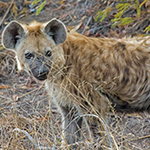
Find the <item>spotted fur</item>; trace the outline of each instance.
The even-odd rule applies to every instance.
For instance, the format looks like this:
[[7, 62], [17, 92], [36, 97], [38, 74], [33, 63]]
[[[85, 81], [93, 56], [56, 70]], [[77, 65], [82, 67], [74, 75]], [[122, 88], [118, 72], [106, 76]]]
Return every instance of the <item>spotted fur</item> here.
[[[63, 128], [65, 139], [68, 144], [71, 144], [79, 140], [80, 135], [79, 128], [81, 128], [83, 119], [86, 123], [87, 120], [80, 116], [88, 113], [105, 116], [109, 106], [107, 99], [113, 104], [116, 110], [124, 112], [127, 111], [131, 112], [136, 111], [146, 111], [150, 112], [150, 37], [139, 37], [118, 39], [110, 38], [96, 38], [86, 37], [73, 31], [67, 32], [64, 24], [60, 21], [56, 19], [53, 19], [46, 23], [40, 23], [34, 22], [29, 25], [24, 25], [14, 21], [7, 25], [2, 34], [2, 43], [5, 48], [12, 50], [16, 53], [17, 62], [20, 69], [26, 70], [30, 74], [36, 78], [45, 82], [45, 86], [50, 96], [52, 102], [56, 105], [62, 116]], [[34, 57], [31, 60], [30, 55]], [[47, 51], [49, 54], [47, 57]]]

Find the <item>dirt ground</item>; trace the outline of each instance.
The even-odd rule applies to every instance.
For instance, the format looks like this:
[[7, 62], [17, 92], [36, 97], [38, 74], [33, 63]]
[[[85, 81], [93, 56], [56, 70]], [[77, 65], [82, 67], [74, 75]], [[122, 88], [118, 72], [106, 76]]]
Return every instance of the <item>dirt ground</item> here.
[[[16, 67], [15, 54], [2, 48], [0, 50], [0, 150], [5, 149], [18, 149], [16, 150], [31, 149], [33, 150], [38, 149], [68, 149], [61, 146], [61, 117], [56, 108], [54, 107], [51, 108], [51, 104], [43, 85], [34, 81], [26, 72], [18, 72]], [[38, 9], [39, 3], [34, 6], [30, 6], [32, 1], [15, 0], [17, 1], [2, 0], [0, 3], [0, 36], [7, 23], [14, 19], [15, 19], [21, 22], [30, 22], [34, 20], [45, 22], [55, 17], [63, 21], [69, 30], [75, 29], [82, 34], [88, 36], [101, 37], [105, 36], [119, 38], [130, 35], [131, 36], [135, 35], [140, 36], [145, 33], [145, 29], [150, 23], [150, 16], [149, 12], [150, 6], [149, 2], [142, 6], [141, 18], [137, 19], [131, 24], [123, 26], [118, 26], [111, 28], [112, 24], [111, 20], [116, 13], [116, 8], [101, 22], [94, 22], [98, 11], [103, 10], [110, 5], [114, 6], [118, 4], [118, 1], [112, 0], [107, 1], [103, 0], [47, 0], [46, 5], [37, 17], [34, 12]], [[108, 116], [108, 129], [109, 133], [106, 132], [104, 137], [97, 137], [95, 144], [91, 142], [87, 135], [85, 140], [81, 140], [81, 142], [77, 143], [81, 149], [98, 149], [99, 146], [102, 149], [136, 150], [150, 150], [150, 115], [146, 113], [133, 114], [119, 113], [110, 113]], [[123, 15], [132, 17], [136, 16], [136, 12], [134, 9], [130, 9]], [[87, 130], [83, 128], [83, 137]], [[109, 141], [109, 136], [112, 139]]]

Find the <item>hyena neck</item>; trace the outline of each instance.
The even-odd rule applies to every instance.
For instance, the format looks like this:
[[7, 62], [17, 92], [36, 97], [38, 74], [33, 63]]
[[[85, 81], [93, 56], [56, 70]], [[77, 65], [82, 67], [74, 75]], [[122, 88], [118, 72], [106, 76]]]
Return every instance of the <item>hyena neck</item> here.
[[[72, 32], [67, 34], [67, 39], [62, 45], [62, 47], [64, 51], [65, 61], [66, 61], [63, 72], [68, 76], [76, 79], [77, 80], [89, 82], [90, 84], [94, 81], [91, 80], [92, 78], [94, 80], [95, 72], [92, 71], [98, 68], [94, 68], [93, 70], [92, 66], [95, 67], [99, 67], [99, 63], [100, 55], [99, 51], [101, 51], [103, 46], [102, 41], [97, 38], [91, 38], [87, 37], [75, 32]], [[96, 63], [97, 65], [97, 66], [95, 65]], [[73, 76], [74, 74], [74, 78]]]
[[[82, 49], [84, 49], [82, 45], [84, 45], [79, 43], [79, 42], [83, 40], [80, 36], [78, 37], [76, 37], [76, 35], [69, 33], [68, 32], [67, 39], [62, 45], [64, 51], [65, 63], [63, 71], [66, 77], [71, 76], [71, 74], [72, 74], [76, 75], [74, 77], [77, 75], [79, 76], [77, 77], [81, 79], [81, 76], [78, 75], [79, 74], [81, 73], [81, 70], [83, 63], [79, 62], [81, 61], [81, 56], [82, 58], [81, 54]], [[80, 38], [80, 41], [77, 41], [77, 38]], [[87, 56], [83, 54], [85, 58]]]

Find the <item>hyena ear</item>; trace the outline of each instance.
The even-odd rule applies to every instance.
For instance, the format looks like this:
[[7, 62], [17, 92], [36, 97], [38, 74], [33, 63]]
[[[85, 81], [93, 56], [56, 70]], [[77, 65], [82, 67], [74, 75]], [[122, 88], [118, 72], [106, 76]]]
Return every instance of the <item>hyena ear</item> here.
[[20, 38], [21, 38], [26, 35], [25, 34], [25, 33], [23, 28], [19, 22], [15, 21], [11, 21], [5, 28], [2, 34], [2, 45], [7, 49], [9, 49], [14, 50], [16, 45]]
[[57, 45], [65, 42], [67, 35], [67, 31], [65, 26], [60, 20], [53, 18], [55, 19], [50, 20], [45, 26], [44, 29], [44, 33], [51, 37]]

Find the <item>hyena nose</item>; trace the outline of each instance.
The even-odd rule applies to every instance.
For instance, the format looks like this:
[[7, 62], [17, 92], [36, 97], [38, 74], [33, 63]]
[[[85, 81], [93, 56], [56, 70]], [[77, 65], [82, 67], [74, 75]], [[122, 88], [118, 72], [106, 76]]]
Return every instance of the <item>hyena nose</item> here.
[[40, 68], [36, 77], [37, 79], [42, 81], [47, 79], [47, 76], [49, 72], [49, 67], [45, 66], [47, 65], [42, 65]]
[[30, 66], [32, 73], [34, 76], [36, 78], [41, 81], [43, 81], [47, 79], [47, 76], [51, 67], [46, 63], [45, 62], [43, 57], [38, 57], [35, 59], [34, 60]]

